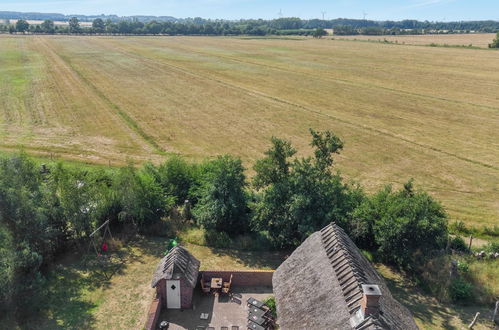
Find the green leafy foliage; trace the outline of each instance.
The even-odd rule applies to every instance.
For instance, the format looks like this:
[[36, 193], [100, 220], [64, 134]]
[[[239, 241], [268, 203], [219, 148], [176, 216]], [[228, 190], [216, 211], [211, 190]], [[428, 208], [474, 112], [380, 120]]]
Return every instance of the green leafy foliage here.
[[447, 218], [442, 206], [426, 193], [421, 191], [414, 191], [412, 179], [399, 191], [393, 192], [389, 185], [373, 196], [367, 199], [353, 212], [350, 227], [351, 236], [362, 246], [377, 250], [377, 253], [383, 260], [397, 265], [403, 268], [410, 268], [415, 264], [417, 255], [424, 256], [427, 252], [445, 248], [448, 239]]
[[449, 239], [449, 248], [450, 248], [457, 251], [467, 252], [469, 250], [468, 247], [462, 237], [456, 236]]
[[25, 20], [21, 19], [17, 21], [15, 27], [16, 31], [19, 32], [23, 33], [28, 31], [30, 26], [28, 22]]
[[499, 48], [499, 32], [498, 32], [496, 37], [490, 45], [489, 43], [489, 48]]
[[158, 167], [157, 171], [158, 179], [162, 187], [167, 193], [175, 198], [177, 205], [181, 205], [187, 200], [189, 200], [195, 204], [195, 198], [197, 197], [194, 192], [198, 188], [198, 184], [200, 179], [200, 169], [198, 165], [186, 162], [181, 156], [172, 156]]
[[319, 38], [319, 39], [323, 37], [323, 36], [327, 36], [328, 35], [327, 31], [322, 28], [316, 28], [318, 29], [314, 30], [313, 34], [312, 34], [314, 38]]
[[73, 17], [68, 21], [69, 25], [69, 32], [72, 33], [78, 33], [81, 31], [80, 24], [78, 18], [74, 17]]
[[311, 129], [312, 139], [312, 145], [315, 150], [315, 158], [310, 157], [291, 160], [296, 151], [288, 141], [272, 137], [272, 147], [265, 153], [266, 157], [257, 161], [254, 167], [256, 174], [253, 180], [253, 184], [259, 191], [255, 196], [255, 200], [252, 206], [254, 211], [252, 222], [255, 229], [268, 231], [271, 238], [277, 247], [291, 247], [299, 245], [306, 237], [334, 220], [340, 221], [355, 208], [358, 198], [362, 199], [363, 194], [358, 191], [352, 192], [348, 186], [343, 183], [340, 176], [332, 173], [331, 167], [333, 163], [332, 154], [338, 152], [344, 146], [340, 139], [330, 132], [316, 132]]
[[470, 300], [473, 296], [473, 285], [461, 277], [458, 277], [452, 281], [449, 287], [449, 293], [450, 297], [453, 302], [465, 302]]
[[220, 156], [215, 159], [204, 164], [203, 172], [201, 178], [201, 183], [198, 192], [198, 202], [193, 210], [193, 214], [198, 223], [207, 229], [221, 231], [233, 234], [243, 232], [248, 228], [247, 217], [248, 213], [246, 195], [244, 190], [245, 184], [244, 168], [240, 159], [228, 155], [224, 156]]
[[262, 302], [269, 308], [270, 312], [270, 313], [274, 319], [277, 318], [277, 312], [276, 301], [274, 296], [272, 296], [267, 298]]

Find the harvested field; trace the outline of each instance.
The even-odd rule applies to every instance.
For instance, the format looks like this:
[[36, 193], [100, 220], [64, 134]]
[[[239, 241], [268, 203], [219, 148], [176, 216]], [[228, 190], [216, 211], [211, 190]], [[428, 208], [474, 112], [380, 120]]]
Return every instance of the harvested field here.
[[471, 45], [475, 47], [488, 48], [488, 46], [495, 38], [496, 34], [492, 33], [479, 33], [477, 34], [445, 34], [423, 35], [409, 35], [387, 36], [334, 36], [335, 39], [359, 40], [382, 41], [386, 40], [390, 42], [409, 45], [428, 45], [432, 44], [456, 46], [467, 46]]
[[2, 35], [0, 41], [0, 149], [15, 150], [21, 145], [30, 153], [45, 154], [54, 153], [61, 157], [99, 163], [123, 164], [130, 159], [138, 163], [148, 160], [158, 162], [171, 152], [183, 154], [192, 159], [226, 153], [239, 154], [249, 168], [269, 145], [269, 138], [274, 135], [290, 139], [298, 149], [307, 150], [309, 141], [308, 127], [333, 130], [346, 141], [345, 151], [338, 158], [338, 167], [347, 177], [361, 182], [372, 190], [389, 183], [398, 185], [411, 178], [442, 201], [454, 220], [462, 220], [471, 225], [496, 225], [499, 212], [499, 108], [498, 103], [499, 77], [491, 73], [499, 71], [499, 52], [470, 49], [421, 47], [333, 40], [277, 40], [212, 37], [122, 37], [12, 36]]

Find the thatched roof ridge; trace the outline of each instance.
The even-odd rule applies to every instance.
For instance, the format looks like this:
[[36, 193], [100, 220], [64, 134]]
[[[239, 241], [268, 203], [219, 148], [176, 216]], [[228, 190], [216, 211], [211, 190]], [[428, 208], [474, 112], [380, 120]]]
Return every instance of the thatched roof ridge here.
[[194, 288], [196, 286], [199, 272], [200, 262], [184, 248], [180, 246], [177, 246], [172, 249], [169, 252], [159, 263], [156, 270], [153, 275], [151, 285], [154, 289], [160, 280], [165, 279], [167, 280], [184, 278], [190, 286]]
[[[394, 299], [388, 289], [385, 282], [344, 231], [334, 223], [308, 237], [276, 271], [273, 280], [274, 291], [276, 298], [280, 325], [283, 330], [309, 328], [328, 329], [418, 329], [409, 311]], [[382, 292], [380, 300], [380, 315], [366, 317], [358, 315], [362, 298], [362, 284], [377, 284]]]

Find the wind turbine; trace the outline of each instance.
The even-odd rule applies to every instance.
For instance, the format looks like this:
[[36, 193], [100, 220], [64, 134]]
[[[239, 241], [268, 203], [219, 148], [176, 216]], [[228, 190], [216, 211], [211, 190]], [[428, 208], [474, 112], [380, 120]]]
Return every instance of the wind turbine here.
[[283, 16], [282, 9], [280, 9], [278, 13], [279, 18], [282, 18]]
[[322, 20], [325, 20], [325, 16], [327, 12], [326, 11], [322, 11]]
[[366, 16], [369, 14], [364, 11], [363, 12], [363, 20], [366, 20]]

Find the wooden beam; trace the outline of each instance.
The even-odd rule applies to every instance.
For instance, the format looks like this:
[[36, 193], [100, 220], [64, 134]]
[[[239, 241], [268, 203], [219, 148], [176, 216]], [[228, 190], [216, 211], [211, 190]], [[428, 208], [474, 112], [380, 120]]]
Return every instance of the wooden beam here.
[[109, 220], [106, 220], [102, 225], [89, 235], [89, 237], [91, 237], [102, 228], [109, 223]]
[[480, 314], [480, 312], [477, 312], [473, 320], [468, 327], [469, 329], [473, 329], [474, 325], [475, 325]]

